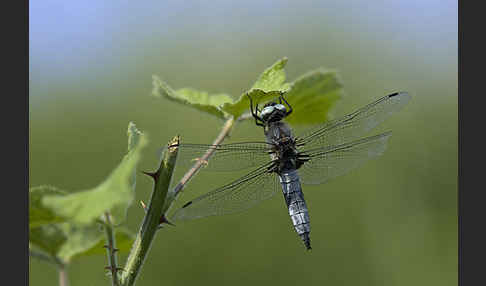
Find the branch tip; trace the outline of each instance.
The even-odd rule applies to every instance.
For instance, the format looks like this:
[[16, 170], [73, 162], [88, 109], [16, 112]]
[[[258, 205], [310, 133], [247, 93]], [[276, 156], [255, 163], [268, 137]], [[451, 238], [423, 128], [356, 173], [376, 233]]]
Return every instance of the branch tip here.
[[169, 152], [173, 152], [177, 150], [177, 146], [178, 148], [180, 144], [180, 137], [181, 136], [177, 135], [172, 140], [168, 142], [168, 148]]

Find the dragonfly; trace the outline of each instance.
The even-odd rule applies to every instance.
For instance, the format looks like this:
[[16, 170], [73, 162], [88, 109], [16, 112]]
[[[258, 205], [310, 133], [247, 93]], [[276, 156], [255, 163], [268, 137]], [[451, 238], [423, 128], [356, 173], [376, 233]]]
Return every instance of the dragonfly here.
[[384, 153], [391, 131], [368, 137], [362, 137], [393, 114], [403, 108], [411, 98], [407, 92], [397, 92], [383, 97], [347, 115], [311, 128], [299, 135], [294, 136], [292, 128], [282, 120], [292, 114], [293, 109], [281, 92], [277, 100], [266, 103], [261, 110], [257, 103], [254, 107], [252, 99], [249, 95], [251, 115], [254, 119], [256, 125], [263, 128], [265, 139], [260, 142], [243, 142], [214, 145], [179, 143], [179, 150], [188, 159], [194, 159], [210, 150], [214, 152], [207, 163], [208, 169], [223, 171], [234, 171], [252, 168], [250, 172], [243, 176], [187, 202], [168, 219], [173, 222], [189, 220], [218, 215], [225, 215], [244, 211], [271, 197], [280, 192], [283, 194], [293, 228], [301, 239], [307, 250], [311, 250], [309, 212], [301, 185], [318, 185], [338, 176], [343, 175], [360, 166], [367, 161]]

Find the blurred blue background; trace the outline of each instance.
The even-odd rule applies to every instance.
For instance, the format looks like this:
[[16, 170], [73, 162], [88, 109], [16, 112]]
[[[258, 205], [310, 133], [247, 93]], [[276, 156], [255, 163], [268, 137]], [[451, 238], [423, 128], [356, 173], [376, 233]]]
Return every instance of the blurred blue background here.
[[[320, 66], [337, 70], [342, 78], [346, 95], [332, 111], [334, 116], [342, 115], [391, 92], [406, 89], [413, 97], [408, 106], [381, 126], [377, 132], [392, 129], [394, 133], [384, 156], [324, 185], [304, 188], [311, 216], [313, 252], [307, 253], [293, 230], [282, 197], [276, 197], [243, 214], [197, 220], [158, 233], [137, 285], [228, 285], [293, 285], [300, 283], [313, 285], [457, 285], [457, 279], [457, 58], [457, 1], [75, 1], [32, 0], [29, 4], [29, 55], [30, 185], [51, 184], [66, 190], [77, 191], [93, 187], [104, 179], [120, 160], [126, 149], [126, 127], [130, 120], [150, 136], [150, 145], [145, 151], [141, 169], [153, 169], [157, 161], [155, 151], [179, 133], [186, 142], [210, 143], [219, 132], [220, 120], [165, 100], [151, 97], [151, 75], [155, 73], [175, 88], [191, 87], [212, 92], [226, 92], [236, 97], [251, 86], [262, 70], [283, 56], [288, 56], [287, 75], [289, 80]], [[108, 277], [104, 276], [105, 256], [76, 259], [68, 269], [72, 285], [109, 285]], [[30, 264], [30, 285], [56, 285], [57, 273], [51, 266], [32, 260]], [[261, 130], [248, 121], [237, 126], [228, 142], [261, 138]], [[211, 179], [200, 176], [194, 180], [181, 202], [202, 193]], [[136, 200], [148, 200], [151, 188], [151, 181], [139, 175]], [[143, 216], [142, 210], [135, 203], [129, 211], [128, 227], [136, 231]]]

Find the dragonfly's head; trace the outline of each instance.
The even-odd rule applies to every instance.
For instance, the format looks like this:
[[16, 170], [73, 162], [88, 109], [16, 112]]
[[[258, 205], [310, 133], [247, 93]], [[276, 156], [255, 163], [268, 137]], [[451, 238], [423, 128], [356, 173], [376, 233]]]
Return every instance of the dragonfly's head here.
[[266, 122], [274, 122], [282, 120], [287, 114], [287, 112], [286, 108], [283, 104], [279, 104], [274, 102], [272, 102], [265, 104], [265, 105], [260, 113], [260, 117]]

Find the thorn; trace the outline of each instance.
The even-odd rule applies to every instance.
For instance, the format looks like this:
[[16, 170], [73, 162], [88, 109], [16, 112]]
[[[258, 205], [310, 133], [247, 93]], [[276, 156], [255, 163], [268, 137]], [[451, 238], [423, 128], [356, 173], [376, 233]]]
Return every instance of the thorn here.
[[202, 165], [206, 166], [208, 165], [208, 161], [200, 158], [194, 158], [196, 159], [192, 159], [192, 161], [196, 161], [201, 162]]
[[151, 177], [152, 179], [156, 180], [157, 178], [157, 172], [148, 172], [142, 171], [142, 173], [146, 175]]
[[113, 246], [108, 245], [104, 245], [103, 248], [109, 249], [110, 251], [114, 253], [118, 251], [120, 250], [116, 248], [111, 247]]
[[165, 215], [162, 215], [159, 221], [159, 226], [163, 225], [164, 223], [172, 226], [175, 226], [175, 224], [174, 224], [169, 221], [168, 220]]
[[115, 269], [115, 271], [125, 271], [125, 269], [123, 268], [109, 266], [106, 266], [105, 265], [104, 270], [108, 270], [112, 272], [113, 272], [113, 269]]
[[144, 211], [147, 212], [145, 203], [141, 200], [140, 203]]

